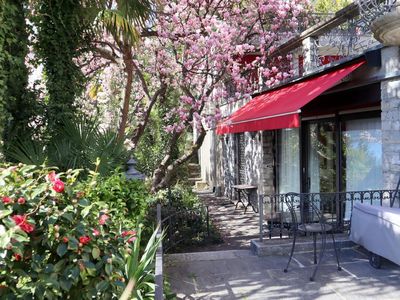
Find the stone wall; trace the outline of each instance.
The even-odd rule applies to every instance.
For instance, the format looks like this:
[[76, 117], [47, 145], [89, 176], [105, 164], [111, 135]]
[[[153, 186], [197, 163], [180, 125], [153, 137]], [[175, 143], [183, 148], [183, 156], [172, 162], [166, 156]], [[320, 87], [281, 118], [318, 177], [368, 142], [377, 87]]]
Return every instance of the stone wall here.
[[275, 166], [274, 156], [274, 131], [263, 131], [263, 155], [262, 168], [263, 172], [262, 181], [262, 193], [267, 195], [275, 193], [275, 189], [274, 185], [275, 181], [275, 174], [274, 170]]
[[228, 197], [232, 197], [232, 185], [236, 184], [236, 180], [235, 149], [235, 136], [232, 134], [228, 134], [223, 136], [222, 142], [222, 170], [221, 174], [223, 186], [223, 194]]
[[382, 112], [381, 116], [382, 120], [383, 166], [384, 188], [389, 189], [393, 189], [395, 188], [400, 175], [400, 79], [384, 81], [381, 84], [381, 95], [382, 101], [381, 106]]
[[260, 191], [261, 186], [262, 188], [261, 173], [262, 169], [260, 167], [262, 164], [262, 149], [261, 136], [261, 132], [246, 132], [245, 135], [245, 179], [244, 184], [256, 185]]
[[[382, 135], [383, 167], [384, 189], [393, 189], [395, 188], [400, 176], [400, 78], [396, 77], [381, 82], [381, 105]], [[382, 50], [382, 65], [381, 72], [388, 74], [392, 74], [400, 69], [400, 62], [399, 47], [390, 47]]]

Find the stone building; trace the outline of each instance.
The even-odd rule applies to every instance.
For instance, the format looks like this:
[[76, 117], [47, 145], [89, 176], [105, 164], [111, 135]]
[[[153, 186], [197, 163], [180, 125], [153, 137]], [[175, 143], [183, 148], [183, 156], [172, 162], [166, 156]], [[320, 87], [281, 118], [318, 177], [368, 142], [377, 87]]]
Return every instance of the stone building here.
[[280, 194], [290, 192], [325, 192], [394, 189], [400, 177], [400, 51], [398, 46], [386, 46], [374, 39], [356, 4], [352, 4], [334, 15], [324, 19], [279, 47], [279, 55], [291, 54], [297, 73], [296, 77], [285, 83], [269, 89], [260, 88], [248, 103], [230, 103], [221, 107], [225, 118], [214, 128], [210, 129], [199, 153], [203, 177], [217, 194], [233, 197], [232, 185], [241, 184], [255, 185], [259, 194]]

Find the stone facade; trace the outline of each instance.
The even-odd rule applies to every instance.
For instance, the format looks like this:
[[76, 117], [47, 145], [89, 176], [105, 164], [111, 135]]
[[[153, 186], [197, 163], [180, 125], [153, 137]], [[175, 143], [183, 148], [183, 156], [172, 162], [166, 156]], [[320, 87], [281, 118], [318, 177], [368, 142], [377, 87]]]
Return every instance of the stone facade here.
[[381, 107], [382, 111], [381, 116], [382, 121], [383, 163], [384, 189], [394, 189], [399, 178], [400, 170], [400, 79], [395, 79], [393, 80], [383, 81], [381, 84]]
[[275, 165], [274, 142], [274, 131], [263, 131], [263, 153], [262, 174], [263, 174], [262, 178], [263, 194], [275, 194]]

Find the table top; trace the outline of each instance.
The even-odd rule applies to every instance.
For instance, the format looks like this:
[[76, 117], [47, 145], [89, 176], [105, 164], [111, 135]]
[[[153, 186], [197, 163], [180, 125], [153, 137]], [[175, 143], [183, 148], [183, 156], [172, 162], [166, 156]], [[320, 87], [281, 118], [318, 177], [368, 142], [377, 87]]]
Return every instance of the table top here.
[[232, 187], [236, 189], [244, 190], [251, 189], [257, 189], [257, 186], [242, 184], [240, 185], [233, 185]]

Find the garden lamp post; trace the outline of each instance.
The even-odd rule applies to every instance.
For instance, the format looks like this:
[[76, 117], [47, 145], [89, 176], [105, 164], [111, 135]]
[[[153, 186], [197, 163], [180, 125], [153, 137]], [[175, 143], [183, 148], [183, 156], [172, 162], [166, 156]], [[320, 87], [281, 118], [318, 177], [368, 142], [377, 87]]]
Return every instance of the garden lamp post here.
[[132, 180], [143, 180], [145, 179], [145, 175], [141, 173], [135, 168], [136, 164], [136, 160], [132, 158], [130, 158], [127, 163], [128, 170], [125, 172], [126, 176], [127, 179]]
[[383, 44], [389, 46], [400, 46], [400, 1], [392, 0], [357, 0], [361, 16], [365, 23], [369, 25], [375, 39], [376, 39]]

